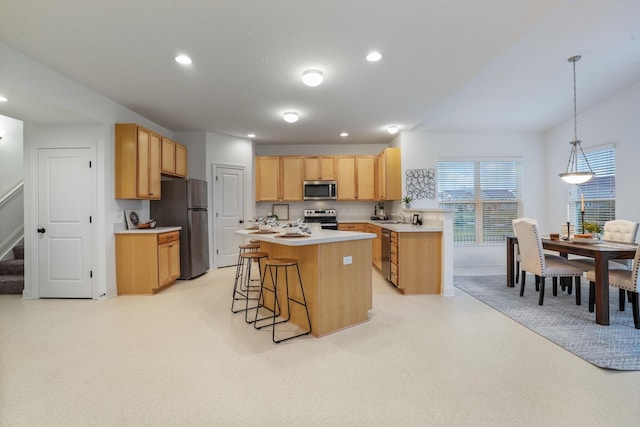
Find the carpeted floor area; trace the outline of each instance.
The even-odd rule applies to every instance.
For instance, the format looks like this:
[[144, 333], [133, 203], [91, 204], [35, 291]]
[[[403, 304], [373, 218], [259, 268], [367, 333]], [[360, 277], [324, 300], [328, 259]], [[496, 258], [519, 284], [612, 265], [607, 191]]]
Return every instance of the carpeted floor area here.
[[513, 288], [507, 288], [505, 275], [493, 276], [455, 277], [454, 284], [457, 288], [467, 293], [556, 344], [598, 367], [619, 370], [640, 370], [640, 331], [634, 328], [630, 303], [624, 312], [619, 311], [617, 305], [617, 292], [612, 292], [610, 299], [610, 326], [603, 326], [595, 323], [595, 313], [588, 312], [588, 284], [583, 281], [582, 288], [582, 306], [575, 305], [575, 294], [570, 295], [559, 291], [556, 297], [552, 296], [551, 285], [546, 288], [544, 306], [538, 306], [538, 295], [532, 282], [528, 284], [523, 297], [519, 296], [519, 285]]

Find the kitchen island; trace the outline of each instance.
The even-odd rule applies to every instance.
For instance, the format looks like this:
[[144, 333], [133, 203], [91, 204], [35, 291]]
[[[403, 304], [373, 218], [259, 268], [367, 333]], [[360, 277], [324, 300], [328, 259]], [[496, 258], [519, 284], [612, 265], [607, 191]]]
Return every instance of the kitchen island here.
[[[261, 240], [261, 250], [267, 252], [270, 258], [292, 258], [298, 260], [306, 299], [311, 319], [312, 335], [319, 337], [368, 321], [368, 312], [372, 307], [372, 249], [371, 240], [377, 235], [369, 233], [328, 230], [315, 230], [312, 234], [298, 237], [288, 237], [280, 230], [269, 233], [252, 230], [240, 230], [235, 233], [244, 238]], [[303, 309], [294, 304], [291, 311], [291, 322], [304, 327], [306, 323], [306, 315]], [[300, 300], [298, 279], [294, 274], [289, 276], [292, 297]], [[284, 291], [284, 286], [279, 286], [279, 294]]]

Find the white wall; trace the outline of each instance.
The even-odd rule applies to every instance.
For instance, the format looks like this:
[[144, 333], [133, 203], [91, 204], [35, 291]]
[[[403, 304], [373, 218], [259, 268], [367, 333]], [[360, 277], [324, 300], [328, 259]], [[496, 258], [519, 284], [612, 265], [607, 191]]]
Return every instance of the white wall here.
[[[114, 200], [114, 124], [120, 122], [138, 123], [160, 134], [170, 136], [171, 132], [99, 94], [75, 82], [51, 69], [0, 43], [3, 77], [11, 82], [11, 90], [38, 102], [48, 116], [38, 117], [39, 111], [25, 111], [23, 117], [13, 117], [24, 122], [25, 231], [37, 229], [32, 213], [37, 190], [37, 183], [33, 181], [33, 171], [38, 160], [33, 156], [38, 146], [95, 146], [98, 188], [95, 196], [97, 237], [97, 264], [93, 275], [99, 285], [93, 297], [115, 296], [115, 244], [113, 230], [123, 226], [123, 209], [139, 209], [144, 219], [149, 217], [149, 201]], [[25, 298], [37, 297], [34, 264], [37, 239], [25, 233], [25, 265], [33, 266], [25, 271]], [[56, 112], [65, 124], [54, 126], [49, 125], [52, 112]]]
[[[401, 146], [403, 177], [403, 189], [405, 185], [404, 172], [408, 169], [437, 169], [438, 160], [464, 160], [484, 158], [491, 159], [522, 159], [524, 168], [524, 216], [540, 218], [541, 228], [545, 228], [543, 221], [546, 215], [545, 200], [545, 147], [543, 135], [535, 133], [501, 132], [403, 132], [393, 145]], [[503, 244], [486, 244], [484, 245], [455, 245], [454, 262], [455, 267], [466, 266], [505, 266], [505, 249]], [[422, 199], [412, 201], [412, 208], [439, 208], [437, 199]]]
[[23, 188], [18, 188], [24, 179], [23, 156], [23, 122], [0, 115], [0, 129], [6, 132], [0, 141], [0, 200], [7, 197], [0, 206], [0, 259], [6, 258], [13, 258], [12, 248], [22, 239], [24, 223], [24, 198]]
[[[637, 188], [640, 177], [640, 120], [638, 119], [640, 110], [640, 83], [637, 83], [578, 115], [577, 128], [578, 136], [585, 151], [605, 144], [614, 144], [616, 159], [616, 217], [640, 222], [640, 199]], [[559, 178], [558, 174], [565, 171], [570, 149], [570, 142], [574, 137], [573, 118], [548, 131], [546, 138], [547, 156], [546, 181], [547, 194], [546, 201], [548, 215], [546, 223], [552, 226], [563, 224], [566, 220], [566, 206], [568, 202], [568, 185]]]

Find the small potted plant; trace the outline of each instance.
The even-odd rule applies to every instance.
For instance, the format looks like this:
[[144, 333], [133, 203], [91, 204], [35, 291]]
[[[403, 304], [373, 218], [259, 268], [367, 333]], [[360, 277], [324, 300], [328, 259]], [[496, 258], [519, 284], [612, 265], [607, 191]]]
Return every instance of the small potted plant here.
[[410, 208], [411, 203], [413, 199], [412, 197], [408, 196], [404, 196], [402, 199], [402, 200], [405, 204], [406, 208]]
[[583, 222], [583, 231], [586, 232], [591, 233], [596, 237], [601, 233], [601, 229], [599, 225], [596, 223]]

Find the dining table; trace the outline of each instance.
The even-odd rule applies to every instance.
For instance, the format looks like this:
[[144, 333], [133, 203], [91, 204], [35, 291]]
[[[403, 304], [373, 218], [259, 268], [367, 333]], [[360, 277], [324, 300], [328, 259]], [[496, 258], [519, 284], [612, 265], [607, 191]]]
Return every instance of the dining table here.
[[[543, 249], [557, 252], [562, 256], [566, 257], [570, 254], [591, 258], [594, 260], [594, 267], [596, 280], [595, 284], [596, 322], [601, 325], [609, 325], [610, 321], [609, 308], [609, 260], [616, 259], [634, 259], [638, 245], [626, 243], [609, 241], [599, 241], [586, 243], [572, 240], [541, 238]], [[515, 271], [514, 264], [516, 259], [515, 250], [517, 243], [517, 238], [509, 235], [506, 240], [507, 258], [507, 287], [515, 287]]]

